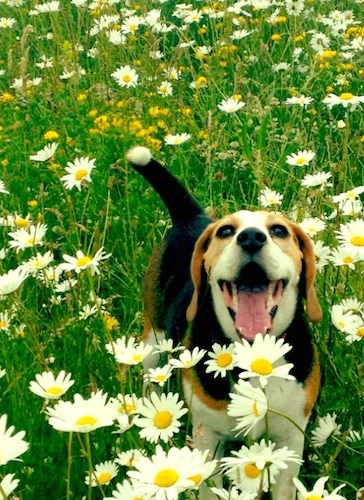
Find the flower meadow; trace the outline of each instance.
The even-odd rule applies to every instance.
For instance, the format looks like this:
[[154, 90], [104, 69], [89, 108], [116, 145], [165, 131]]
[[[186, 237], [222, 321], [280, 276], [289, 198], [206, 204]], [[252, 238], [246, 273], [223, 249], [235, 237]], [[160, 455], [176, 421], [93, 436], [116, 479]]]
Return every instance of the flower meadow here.
[[[295, 481], [300, 499], [364, 499], [364, 356], [364, 298], [363, 294], [364, 216], [364, 26], [362, 1], [284, 0], [191, 0], [183, 4], [173, 0], [118, 1], [114, 0], [0, 0], [0, 498], [38, 499], [105, 498], [133, 500], [198, 498], [198, 485], [213, 476], [217, 461], [192, 446], [190, 417], [182, 396], [178, 373], [199, 362], [217, 377], [226, 377], [234, 366], [242, 366], [257, 382], [254, 387], [242, 377], [233, 389], [228, 412], [236, 418], [236, 434], [245, 434], [273, 410], [264, 392], [272, 377], [289, 378], [290, 366], [280, 363], [289, 346], [259, 335], [253, 345], [214, 346], [213, 352], [190, 351], [166, 341], [149, 347], [140, 340], [143, 323], [141, 292], [143, 276], [149, 256], [171, 226], [167, 211], [157, 196], [123, 159], [133, 145], [145, 145], [186, 184], [209, 213], [218, 217], [242, 208], [278, 211], [300, 224], [313, 240], [317, 262], [317, 291], [325, 314], [322, 323], [311, 326], [322, 366], [321, 391], [306, 433], [306, 443], [300, 475]], [[227, 479], [224, 489], [213, 487], [210, 494], [222, 499], [263, 499], [288, 463], [300, 459], [288, 449], [277, 449], [268, 435], [255, 442], [248, 440], [221, 460]], [[149, 356], [160, 356], [160, 367], [143, 374], [142, 363]]]

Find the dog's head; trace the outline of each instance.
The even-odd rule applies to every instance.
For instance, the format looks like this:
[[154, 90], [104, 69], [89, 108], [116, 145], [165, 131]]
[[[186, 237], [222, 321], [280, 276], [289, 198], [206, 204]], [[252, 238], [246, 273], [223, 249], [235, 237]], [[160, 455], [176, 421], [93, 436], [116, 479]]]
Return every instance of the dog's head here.
[[192, 321], [197, 313], [200, 299], [205, 292], [206, 286], [210, 286], [216, 315], [224, 332], [231, 340], [244, 339], [252, 342], [258, 333], [278, 336], [283, 334], [294, 318], [302, 286], [306, 305], [307, 316], [313, 323], [321, 320], [322, 312], [314, 289], [315, 269], [315, 257], [311, 240], [300, 227], [281, 216], [267, 212], [239, 211], [209, 225], [197, 241], [191, 263], [191, 273], [194, 286], [194, 293], [187, 311], [187, 320]]

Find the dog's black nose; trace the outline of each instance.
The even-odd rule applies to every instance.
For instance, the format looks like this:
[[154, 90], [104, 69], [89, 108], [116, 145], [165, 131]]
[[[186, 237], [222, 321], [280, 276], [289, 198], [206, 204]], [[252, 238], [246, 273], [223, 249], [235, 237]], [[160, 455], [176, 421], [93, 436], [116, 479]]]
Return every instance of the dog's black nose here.
[[258, 229], [253, 227], [250, 227], [240, 232], [237, 237], [237, 241], [238, 245], [242, 247], [242, 249], [252, 255], [260, 250], [264, 245], [266, 243], [267, 237], [265, 233]]

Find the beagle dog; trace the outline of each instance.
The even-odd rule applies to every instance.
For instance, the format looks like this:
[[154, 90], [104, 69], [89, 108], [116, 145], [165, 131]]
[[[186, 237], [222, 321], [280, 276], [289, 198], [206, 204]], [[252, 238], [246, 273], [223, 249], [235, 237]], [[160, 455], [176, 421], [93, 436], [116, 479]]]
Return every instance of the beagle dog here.
[[[148, 149], [137, 146], [127, 153], [127, 160], [156, 190], [169, 210], [173, 225], [151, 258], [145, 277], [143, 295], [145, 314], [143, 341], [153, 344], [165, 338], [172, 338], [175, 343], [182, 341], [191, 350], [197, 346], [211, 353], [213, 344], [227, 345], [244, 340], [252, 343], [258, 333], [284, 339], [293, 348], [284, 356], [287, 362], [293, 363], [293, 380], [271, 379], [265, 389], [271, 407], [287, 415], [304, 431], [318, 394], [320, 373], [317, 353], [310, 336], [308, 321], [319, 322], [323, 314], [314, 289], [315, 271], [315, 257], [311, 240], [298, 225], [279, 215], [270, 212], [242, 210], [217, 220], [210, 218], [180, 182], [162, 165], [154, 159]], [[233, 430], [237, 421], [226, 413], [232, 390], [231, 378], [214, 377], [214, 373], [206, 373], [203, 360], [189, 370], [183, 370], [183, 387], [185, 400], [191, 411], [194, 445], [201, 450], [209, 449], [211, 455], [219, 459], [223, 457], [226, 442], [237, 439]], [[286, 446], [302, 457], [305, 436], [288, 419], [269, 412], [269, 435], [278, 448]], [[296, 495], [292, 478], [298, 475], [299, 465], [291, 464], [281, 472], [272, 490], [274, 500], [294, 500]], [[248, 434], [254, 440], [264, 435], [266, 425], [258, 423]], [[216, 498], [207, 486], [203, 485], [200, 489], [200, 500]], [[233, 379], [238, 380], [239, 370], [234, 370]], [[151, 358], [150, 366], [159, 360]]]

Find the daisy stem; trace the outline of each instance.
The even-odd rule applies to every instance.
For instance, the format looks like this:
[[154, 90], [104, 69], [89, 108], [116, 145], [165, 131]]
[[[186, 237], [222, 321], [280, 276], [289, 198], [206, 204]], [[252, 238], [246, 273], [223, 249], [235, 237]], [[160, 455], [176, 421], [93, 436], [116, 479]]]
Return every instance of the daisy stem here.
[[287, 415], [279, 411], [274, 409], [268, 408], [268, 412], [266, 413], [270, 412], [279, 416], [281, 416], [288, 420], [291, 423], [304, 435], [306, 435], [304, 430], [292, 419]]
[[92, 500], [92, 478], [93, 470], [91, 454], [91, 450], [90, 437], [89, 433], [86, 433], [85, 437], [86, 445], [83, 443], [80, 433], [77, 433], [77, 435], [83, 456], [87, 458], [89, 470], [89, 478], [88, 493], [88, 497], [87, 495], [88, 500]]
[[66, 485], [67, 483], [66, 499], [69, 500], [71, 497], [71, 490], [70, 481], [71, 477], [72, 459], [72, 444], [73, 432], [69, 433], [68, 445], [68, 449], [67, 470], [67, 474]]
[[86, 449], [87, 457], [89, 468], [89, 475], [88, 494], [88, 500], [92, 500], [92, 479], [93, 469], [91, 455], [90, 434], [86, 433], [85, 437], [86, 441]]
[[8, 500], [8, 497], [5, 492], [0, 483], [0, 493], [2, 500]]

